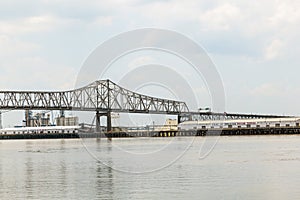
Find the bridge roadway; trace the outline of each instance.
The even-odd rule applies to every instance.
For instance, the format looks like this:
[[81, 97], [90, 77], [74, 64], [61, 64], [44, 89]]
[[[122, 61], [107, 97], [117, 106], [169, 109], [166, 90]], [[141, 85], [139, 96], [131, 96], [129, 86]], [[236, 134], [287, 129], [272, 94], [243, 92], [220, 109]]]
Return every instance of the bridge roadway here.
[[153, 97], [137, 93], [124, 88], [109, 80], [99, 80], [81, 88], [65, 91], [0, 91], [0, 110], [60, 110], [91, 111], [96, 112], [96, 128], [98, 132], [100, 129], [100, 116], [107, 116], [107, 130], [111, 131], [111, 112], [122, 113], [133, 113], [158, 114], [177, 115], [179, 123], [180, 122], [198, 117], [202, 120], [220, 118], [236, 118], [244, 118], [281, 117], [283, 116], [267, 115], [237, 114], [223, 113], [214, 113], [210, 112], [206, 113], [190, 112], [188, 107], [185, 102]]
[[225, 113], [209, 112], [186, 112], [188, 113], [182, 112], [179, 116], [183, 119], [180, 121], [195, 120], [225, 120], [244, 119], [253, 119], [272, 118], [291, 118], [296, 116], [280, 115], [276, 115], [256, 114], [251, 114], [233, 113], [229, 113], [223, 112]]

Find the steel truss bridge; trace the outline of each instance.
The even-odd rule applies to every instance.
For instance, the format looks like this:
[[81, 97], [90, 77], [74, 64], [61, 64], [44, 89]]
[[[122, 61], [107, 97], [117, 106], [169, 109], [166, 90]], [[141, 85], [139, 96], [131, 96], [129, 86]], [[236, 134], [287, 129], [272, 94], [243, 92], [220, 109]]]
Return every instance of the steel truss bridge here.
[[0, 91], [0, 110], [62, 110], [85, 111], [92, 111], [96, 112], [96, 129], [100, 131], [100, 116], [107, 116], [107, 130], [111, 131], [111, 112], [124, 113], [166, 114], [171, 115], [177, 115], [179, 122], [187, 120], [200, 119], [200, 120], [213, 119], [221, 119], [254, 118], [260, 118], [281, 117], [283, 116], [261, 115], [238, 114], [216, 113], [208, 112], [210, 113], [190, 112], [185, 102], [159, 98], [148, 96], [131, 91], [120, 86], [109, 80], [98, 80], [84, 87], [72, 90], [64, 91]]
[[0, 91], [0, 109], [5, 110], [62, 110], [85, 111], [96, 111], [97, 120], [96, 124], [98, 125], [100, 121], [100, 116], [107, 116], [108, 120], [107, 129], [111, 130], [111, 112], [124, 113], [138, 113], [161, 114], [179, 115], [184, 112], [189, 112], [188, 108], [185, 102], [164, 99], [143, 95], [123, 88], [109, 80], [99, 80], [101, 81], [96, 81], [84, 87], [77, 89], [66, 91]]
[[243, 114], [233, 113], [229, 113], [223, 112], [225, 113], [207, 112], [190, 112], [186, 113], [181, 113], [180, 117], [182, 118], [181, 121], [193, 120], [195, 121], [200, 120], [198, 121], [213, 120], [226, 120], [245, 119], [256, 119], [275, 118], [287, 118], [296, 117], [294, 116], [287, 116], [273, 115], [253, 114]]

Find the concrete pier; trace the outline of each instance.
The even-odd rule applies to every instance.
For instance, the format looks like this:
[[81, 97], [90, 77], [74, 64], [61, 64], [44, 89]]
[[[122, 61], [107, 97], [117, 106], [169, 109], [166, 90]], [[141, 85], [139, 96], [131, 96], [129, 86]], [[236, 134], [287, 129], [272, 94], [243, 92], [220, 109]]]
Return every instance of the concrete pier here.
[[100, 124], [101, 126], [100, 121], [101, 115], [99, 111], [97, 111], [96, 114], [96, 132], [99, 133], [100, 131]]

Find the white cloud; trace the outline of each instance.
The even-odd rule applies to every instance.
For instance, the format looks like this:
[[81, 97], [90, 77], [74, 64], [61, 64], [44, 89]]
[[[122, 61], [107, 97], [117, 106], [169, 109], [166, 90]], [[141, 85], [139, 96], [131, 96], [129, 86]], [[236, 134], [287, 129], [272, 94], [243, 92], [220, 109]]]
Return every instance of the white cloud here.
[[113, 17], [111, 16], [102, 16], [98, 17], [89, 25], [94, 26], [103, 26], [101, 25], [106, 26], [112, 25], [113, 21]]
[[78, 20], [73, 19], [69, 19], [59, 18], [54, 16], [48, 15], [42, 15], [40, 16], [34, 16], [23, 18], [8, 20], [0, 20], [0, 34], [13, 35], [17, 35], [40, 32], [48, 31], [57, 29], [58, 28], [64, 28], [62, 27], [73, 25]]
[[143, 65], [150, 64], [152, 64], [155, 60], [153, 57], [149, 56], [141, 56], [137, 58], [136, 58], [128, 63], [128, 65], [129, 69], [133, 69], [139, 67]]
[[206, 3], [199, 1], [182, 1], [178, 0], [176, 1], [156, 1], [140, 5], [138, 11], [142, 11], [140, 14], [151, 20], [156, 22], [157, 25], [178, 24], [183, 24], [187, 22], [192, 22], [196, 23], [196, 26], [203, 30], [209, 31], [210, 30], [228, 30], [235, 21], [239, 21], [241, 13], [238, 7], [233, 5], [229, 3], [216, 5], [212, 7], [206, 8]]
[[37, 55], [41, 47], [35, 43], [24, 41], [19, 40], [18, 37], [10, 37], [6, 35], [0, 35], [0, 72], [0, 85], [1, 89], [31, 89], [37, 88], [41, 89], [54, 87], [52, 88], [62, 89], [66, 86], [73, 86], [68, 84], [74, 82], [65, 80], [71, 76], [74, 76], [74, 69], [66, 66], [62, 66], [62, 64], [54, 64], [42, 57]]
[[274, 26], [280, 26], [284, 25], [293, 24], [299, 23], [300, 18], [300, 14], [299, 10], [300, 6], [300, 2], [298, 1], [278, 1], [275, 9], [273, 15], [269, 18], [269, 22]]
[[21, 41], [16, 38], [12, 38], [6, 35], [0, 35], [0, 57], [15, 56], [21, 54], [26, 54], [30, 53], [35, 50], [37, 50], [39, 49], [39, 45], [33, 43]]
[[275, 40], [272, 40], [270, 44], [266, 47], [264, 52], [264, 56], [266, 60], [270, 60], [275, 59], [280, 56], [282, 52], [281, 51], [284, 45], [284, 44], [281, 40], [277, 39], [273, 39]]
[[252, 96], [256, 96], [262, 98], [267, 96], [270, 97], [282, 96], [283, 95], [286, 93], [286, 89], [281, 86], [271, 83], [265, 83], [251, 90], [250, 93]]
[[26, 33], [30, 32], [34, 32], [43, 30], [48, 27], [50, 18], [46, 17], [29, 17], [29, 18], [14, 20], [12, 20], [0, 21], [0, 32], [3, 34], [11, 34], [9, 35], [15, 34]]
[[56, 63], [52, 63], [48, 61], [43, 58], [36, 56], [24, 56], [22, 57], [18, 57], [13, 60], [9, 59], [2, 59], [1, 64], [1, 72], [2, 70], [0, 81], [0, 90], [8, 90], [6, 89], [15, 90], [61, 90], [70, 89], [74, 88], [74, 84], [76, 79], [76, 69]]
[[202, 25], [203, 27], [204, 25], [204, 30], [208, 31], [213, 30], [213, 31], [220, 30], [229, 30], [233, 24], [241, 18], [241, 13], [239, 8], [230, 4], [224, 4], [212, 9], [207, 11], [202, 14], [200, 11], [199, 15], [199, 19]]

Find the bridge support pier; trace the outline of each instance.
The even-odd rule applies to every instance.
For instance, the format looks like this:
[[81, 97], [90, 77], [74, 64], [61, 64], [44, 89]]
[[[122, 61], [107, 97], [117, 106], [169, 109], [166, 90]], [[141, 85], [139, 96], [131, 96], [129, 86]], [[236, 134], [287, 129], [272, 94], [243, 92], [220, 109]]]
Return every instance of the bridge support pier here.
[[101, 115], [99, 111], [97, 111], [96, 114], [96, 131], [98, 134], [101, 130], [100, 125], [100, 119]]
[[177, 124], [180, 124], [181, 122], [181, 116], [179, 115], [177, 115]]
[[101, 127], [100, 120], [101, 116], [106, 116], [107, 118], [107, 132], [110, 132], [112, 130], [111, 117], [111, 112], [109, 111], [106, 113], [101, 113], [98, 111], [96, 111], [96, 132], [99, 133], [101, 132]]
[[110, 132], [112, 130], [111, 117], [111, 113], [109, 110], [107, 113], [107, 132]]

